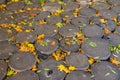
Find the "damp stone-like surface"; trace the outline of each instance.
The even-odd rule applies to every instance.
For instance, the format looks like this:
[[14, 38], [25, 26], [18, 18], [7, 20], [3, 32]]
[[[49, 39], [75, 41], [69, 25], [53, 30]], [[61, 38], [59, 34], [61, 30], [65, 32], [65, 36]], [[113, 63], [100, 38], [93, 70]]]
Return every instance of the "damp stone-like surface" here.
[[[41, 62], [42, 63], [38, 65], [38, 70], [41, 70], [40, 74], [39, 72], [38, 74], [41, 80], [52, 80], [50, 79], [55, 80], [63, 80], [66, 74], [63, 72], [59, 72], [57, 68], [58, 65], [62, 63], [61, 62], [57, 62], [52, 58], [48, 58], [50, 59], [47, 59]], [[52, 65], [51, 66], [51, 64], [52, 64]]]
[[33, 54], [29, 53], [18, 53], [14, 54], [14, 55], [10, 57], [10, 61], [9, 64], [10, 68], [14, 70], [19, 71], [19, 72], [31, 69], [34, 64], [35, 66], [36, 61], [35, 56]]
[[7, 64], [4, 60], [0, 60], [0, 80], [1, 80], [5, 77], [7, 70]]
[[22, 71], [24, 72], [20, 72], [14, 75], [9, 79], [12, 80], [17, 80], [15, 79], [20, 80], [39, 80], [39, 78], [37, 74], [35, 72], [31, 71]]
[[57, 29], [55, 25], [50, 25], [44, 24], [46, 25], [39, 25], [35, 27], [35, 32], [39, 35], [40, 34], [44, 34], [46, 38], [47, 37], [52, 37], [57, 33]]
[[92, 66], [92, 72], [94, 75], [95, 80], [119, 80], [119, 76], [117, 75], [120, 75], [120, 72], [117, 67], [112, 64], [112, 63], [104, 61], [96, 63], [93, 65]]
[[71, 73], [67, 75], [66, 80], [74, 80], [72, 79], [78, 80], [82, 80], [80, 79], [85, 80], [95, 80], [90, 77], [93, 76], [89, 73], [88, 73], [81, 71], [75, 71], [71, 72]]
[[98, 2], [94, 3], [91, 7], [96, 10], [98, 10], [109, 9], [110, 5], [103, 2]]
[[73, 65], [79, 70], [83, 70], [88, 68], [89, 67], [88, 58], [86, 55], [79, 53], [72, 53], [66, 57], [66, 64], [69, 65]]
[[75, 34], [79, 32], [79, 28], [73, 25], [65, 25], [67, 26], [63, 26], [63, 27], [59, 29], [59, 33], [64, 37], [71, 37], [75, 36]]
[[99, 38], [103, 36], [103, 32], [102, 28], [96, 25], [87, 25], [87, 26], [83, 28], [83, 31], [86, 37], [92, 38], [95, 37], [99, 37]]
[[5, 59], [9, 58], [12, 54], [18, 50], [18, 47], [16, 45], [12, 44], [7, 41], [1, 41], [0, 44], [0, 59]]
[[109, 43], [103, 39], [97, 38], [98, 39], [94, 38], [88, 38], [88, 40], [86, 40], [82, 45], [83, 50], [84, 49], [86, 55], [95, 59], [105, 60], [109, 58], [111, 54], [109, 47]]
[[120, 35], [116, 34], [109, 34], [110, 40], [109, 38], [110, 43], [114, 46], [117, 46], [120, 42]]
[[27, 41], [32, 42], [34, 42], [37, 36], [35, 32], [28, 32], [22, 31], [24, 32], [21, 32], [15, 35], [15, 38], [16, 42], [20, 43], [21, 42]]
[[89, 8], [85, 7], [84, 6], [81, 10], [80, 8], [79, 14], [85, 16], [89, 18], [93, 16], [95, 16], [96, 13], [94, 9]]

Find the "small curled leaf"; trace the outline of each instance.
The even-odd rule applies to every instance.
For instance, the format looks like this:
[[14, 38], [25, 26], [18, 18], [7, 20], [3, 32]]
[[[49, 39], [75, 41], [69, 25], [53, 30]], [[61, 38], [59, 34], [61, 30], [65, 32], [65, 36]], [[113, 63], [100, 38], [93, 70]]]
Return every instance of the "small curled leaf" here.
[[93, 47], [97, 47], [97, 44], [94, 42], [90, 42], [89, 45]]
[[44, 68], [45, 71], [51, 70], [48, 68]]
[[43, 70], [37, 70], [37, 73], [39, 73]]

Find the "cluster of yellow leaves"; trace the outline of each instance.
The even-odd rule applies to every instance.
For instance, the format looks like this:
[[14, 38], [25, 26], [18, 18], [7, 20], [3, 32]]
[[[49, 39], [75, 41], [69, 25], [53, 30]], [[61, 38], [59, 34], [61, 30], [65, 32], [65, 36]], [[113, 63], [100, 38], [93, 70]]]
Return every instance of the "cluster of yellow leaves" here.
[[38, 66], [34, 65], [31, 70], [33, 71], [37, 71], [37, 67]]
[[64, 26], [64, 24], [60, 22], [57, 22], [56, 25], [57, 28], [60, 28]]
[[[21, 27], [22, 26], [19, 26], [15, 24], [0, 24], [0, 27], [3, 28], [9, 28], [7, 27], [12, 28], [13, 28], [18, 32], [22, 32], [23, 31]], [[10, 30], [8, 32], [12, 33], [10, 31]]]
[[64, 71], [66, 73], [70, 73], [70, 72], [75, 70], [77, 69], [73, 66], [70, 66], [66, 67], [62, 64], [58, 65], [58, 70], [60, 71]]
[[23, 25], [21, 24], [25, 25], [27, 23], [25, 21], [22, 21], [18, 22], [18, 25]]
[[28, 42], [29, 41], [25, 41], [23, 42], [19, 45], [18, 45], [20, 49], [18, 50], [21, 52], [34, 52], [35, 50], [35, 49], [34, 45]]
[[54, 60], [59, 61], [61, 59], [60, 54], [53, 53], [52, 56], [56, 59]]
[[15, 10], [14, 13], [16, 14], [25, 12], [27, 11], [21, 9], [19, 10]]
[[[36, 11], [34, 10], [38, 10], [42, 11], [42, 8], [39, 8], [36, 6], [32, 8], [29, 7], [24, 10], [21, 10], [25, 12], [33, 10]], [[36, 16], [38, 14], [32, 14], [34, 13], [30, 14], [30, 16]], [[20, 12], [22, 11], [17, 11]]]
[[[38, 70], [38, 66], [37, 68], [36, 63], [32, 68], [31, 70], [33, 71], [37, 71]], [[41, 61], [40, 60], [36, 54], [35, 53], [36, 60], [39, 65]]]
[[42, 40], [45, 36], [45, 34], [42, 34], [38, 35], [38, 36], [36, 40], [37, 43], [42, 43], [44, 41]]
[[56, 52], [52, 53], [53, 58], [57, 61], [58, 61], [65, 58], [67, 55], [67, 53], [62, 53], [61, 50], [57, 50]]
[[85, 37], [83, 33], [77, 33], [76, 36], [78, 40], [78, 43], [81, 44], [84, 42]]
[[[37, 68], [36, 63], [32, 68], [31, 70], [33, 71], [37, 71], [38, 70], [38, 66]], [[37, 55], [35, 55], [37, 63], [40, 64], [41, 61], [40, 60]]]
[[69, 20], [70, 16], [66, 15], [63, 17], [63, 21], [64, 20], [66, 24], [71, 22], [71, 20]]
[[6, 28], [9, 27], [9, 24], [0, 24], [1, 29], [2, 28]]
[[45, 24], [47, 23], [43, 20], [41, 20], [37, 22], [39, 23], [37, 24]]
[[120, 64], [120, 62], [115, 58], [110, 58], [110, 62], [117, 66], [119, 66]]
[[22, 32], [23, 31], [21, 27], [20, 26], [16, 26], [14, 29], [18, 32]]
[[83, 43], [85, 39], [84, 34], [82, 33], [75, 33], [76, 36], [72, 37], [72, 41], [70, 37], [67, 37], [65, 38], [66, 40], [65, 44], [67, 45], [76, 44], [76, 43], [79, 44]]
[[113, 20], [116, 24], [117, 23], [118, 26], [120, 26], [120, 23], [117, 19], [117, 17], [114, 17]]
[[73, 15], [74, 13], [74, 17], [78, 17], [79, 15], [78, 14], [79, 10], [83, 7], [80, 7], [75, 9]]
[[72, 40], [68, 37], [66, 37], [65, 40], [66, 40], [65, 43], [67, 45], [71, 45], [72, 44]]
[[52, 14], [57, 16], [61, 16], [59, 15], [65, 11], [62, 9], [58, 9], [60, 10], [55, 10], [57, 11], [52, 13]]
[[0, 7], [0, 9], [4, 10], [6, 7], [6, 5], [5, 4], [1, 4]]
[[90, 57], [88, 61], [91, 66], [95, 61], [95, 59], [91, 58]]

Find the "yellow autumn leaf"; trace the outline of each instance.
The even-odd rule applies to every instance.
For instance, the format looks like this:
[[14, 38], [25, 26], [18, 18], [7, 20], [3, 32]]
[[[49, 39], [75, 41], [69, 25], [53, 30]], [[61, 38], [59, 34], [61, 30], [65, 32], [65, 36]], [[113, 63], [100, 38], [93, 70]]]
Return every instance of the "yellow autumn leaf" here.
[[4, 10], [6, 7], [6, 5], [4, 4], [0, 4], [0, 9]]
[[91, 58], [90, 57], [88, 61], [91, 66], [95, 61], [95, 59]]
[[31, 32], [31, 30], [25, 30], [25, 32]]
[[56, 10], [56, 12], [53, 12], [53, 15], [59, 16], [60, 14], [64, 12], [64, 9], [58, 9], [60, 10]]
[[117, 18], [115, 17], [114, 16], [113, 21], [117, 23]]
[[37, 39], [41, 39], [45, 37], [45, 34], [42, 34], [38, 35]]
[[72, 66], [68, 66], [70, 67], [68, 68], [71, 72], [72, 71], [76, 70], [76, 67]]
[[23, 31], [21, 27], [20, 26], [16, 26], [14, 29], [18, 32], [22, 32]]
[[4, 28], [8, 27], [8, 24], [0, 24], [0, 27]]
[[37, 43], [42, 43], [44, 41], [42, 40], [45, 36], [45, 34], [42, 34], [38, 35], [38, 36], [36, 40]]
[[117, 25], [120, 26], [120, 22], [118, 22]]
[[58, 54], [54, 53], [52, 53], [52, 55], [56, 61], [59, 61], [60, 59], [59, 52]]
[[9, 69], [11, 70], [8, 70], [6, 75], [9, 76], [13, 75], [15, 72], [16, 71]]
[[59, 28], [63, 27], [63, 23], [59, 22], [57, 22], [56, 25], [57, 28]]
[[41, 61], [40, 60], [38, 57], [39, 56], [36, 56], [36, 60], [39, 65]]
[[47, 23], [43, 20], [41, 20], [37, 22], [39, 23], [37, 24], [45, 24]]
[[100, 19], [101, 24], [102, 23], [106, 23], [108, 21], [104, 19]]
[[120, 64], [120, 62], [115, 58], [110, 58], [110, 62], [117, 66]]
[[67, 68], [63, 65], [62, 64], [58, 65], [58, 70], [63, 71], [65, 70], [63, 69]]
[[110, 34], [111, 32], [108, 28], [104, 28], [104, 34]]
[[28, 42], [29, 41], [24, 41], [24, 43], [23, 41], [19, 47], [19, 51], [24, 52], [34, 52], [35, 50], [35, 49], [34, 45]]
[[64, 70], [65, 73], [70, 73], [70, 70], [66, 68]]
[[66, 67], [64, 65], [60, 64], [59, 66], [58, 64], [58, 70], [60, 71], [64, 71], [66, 73], [70, 73], [70, 70]]
[[51, 44], [53, 46], [57, 43], [54, 41], [52, 41]]
[[29, 10], [33, 10], [32, 9], [28, 7], [26, 10], [31, 11]]
[[73, 66], [69, 66], [67, 67], [61, 64], [59, 65], [58, 66], [58, 70], [63, 71], [66, 73], [69, 73], [77, 69]]
[[37, 71], [37, 66], [35, 64], [32, 68], [32, 71]]

